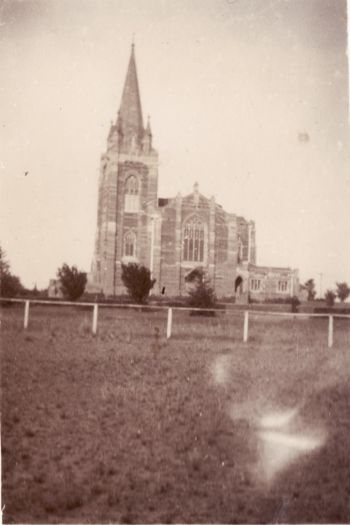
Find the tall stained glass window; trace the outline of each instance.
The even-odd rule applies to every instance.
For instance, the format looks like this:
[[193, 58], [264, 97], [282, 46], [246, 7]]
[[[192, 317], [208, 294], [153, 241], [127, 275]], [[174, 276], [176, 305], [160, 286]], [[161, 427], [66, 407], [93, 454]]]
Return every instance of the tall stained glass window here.
[[205, 228], [203, 222], [199, 218], [195, 217], [185, 223], [183, 230], [183, 260], [188, 261], [203, 262], [204, 260], [205, 232]]

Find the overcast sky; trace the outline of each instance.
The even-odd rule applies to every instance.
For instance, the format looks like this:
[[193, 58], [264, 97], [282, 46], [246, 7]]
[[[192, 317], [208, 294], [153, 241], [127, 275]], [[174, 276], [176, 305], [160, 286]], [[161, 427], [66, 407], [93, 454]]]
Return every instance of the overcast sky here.
[[96, 226], [99, 157], [104, 150], [111, 119], [116, 119], [134, 32], [136, 58], [144, 117], [150, 113], [154, 144], [160, 155], [159, 178], [159, 197], [190, 193], [196, 180], [203, 195], [214, 196], [226, 210], [256, 221], [258, 264], [299, 267], [302, 281], [312, 276], [318, 284], [323, 273], [323, 290], [341, 280], [350, 281], [350, 187], [346, 0], [147, 0], [3, 0], [0, 8], [1, 62], [0, 112], [1, 116], [1, 223], [0, 240], [14, 271], [27, 286], [45, 287], [63, 261], [90, 271]]

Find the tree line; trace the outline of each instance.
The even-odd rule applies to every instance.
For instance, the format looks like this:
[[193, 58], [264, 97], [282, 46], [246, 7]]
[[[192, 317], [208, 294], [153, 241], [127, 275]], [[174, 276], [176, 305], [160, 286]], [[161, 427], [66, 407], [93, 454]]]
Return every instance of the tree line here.
[[[126, 265], [122, 264], [122, 281], [129, 295], [133, 301], [139, 304], [145, 304], [156, 281], [151, 275], [150, 270], [143, 265], [136, 263], [130, 263]], [[75, 265], [71, 266], [65, 263], [57, 270], [58, 285], [65, 299], [75, 301], [83, 295], [87, 284], [87, 273], [78, 269]], [[36, 286], [31, 290], [26, 289], [22, 284], [19, 278], [11, 273], [10, 265], [6, 258], [6, 255], [0, 246], [0, 296], [9, 298], [21, 295], [29, 295], [34, 296], [43, 295], [43, 293], [36, 289]], [[192, 273], [190, 281], [192, 285], [189, 291], [189, 303], [191, 307], [206, 308], [210, 308], [214, 306], [216, 302], [216, 298], [214, 292], [204, 274], [204, 270], [198, 269]]]
[[[345, 282], [336, 282], [336, 289], [327, 289], [324, 296], [327, 306], [333, 306], [337, 297], [343, 303], [350, 295], [350, 289], [349, 285]], [[307, 292], [307, 300], [311, 301], [315, 300], [316, 296], [316, 288], [315, 284], [314, 279], [310, 278], [300, 287]]]
[[[130, 263], [126, 265], [122, 264], [122, 281], [129, 295], [133, 301], [139, 304], [145, 304], [156, 281], [151, 275], [150, 270], [143, 265], [136, 263]], [[208, 280], [203, 269], [197, 268], [191, 272], [186, 280], [189, 286], [188, 293], [188, 304], [195, 308], [214, 308], [216, 301], [215, 293]], [[80, 270], [75, 266], [70, 266], [65, 263], [57, 271], [57, 279], [64, 298], [74, 301], [80, 298], [84, 293], [87, 282], [87, 273]], [[5, 297], [15, 297], [19, 295], [31, 295], [36, 296], [42, 293], [35, 287], [31, 290], [26, 289], [22, 284], [19, 277], [13, 274], [5, 253], [0, 246], [0, 296]], [[329, 288], [324, 295], [327, 306], [332, 307], [337, 297], [343, 303], [350, 295], [350, 286], [345, 282], [337, 282], [335, 290]], [[314, 279], [310, 278], [300, 287], [307, 292], [307, 301], [314, 301], [316, 297], [316, 288]]]

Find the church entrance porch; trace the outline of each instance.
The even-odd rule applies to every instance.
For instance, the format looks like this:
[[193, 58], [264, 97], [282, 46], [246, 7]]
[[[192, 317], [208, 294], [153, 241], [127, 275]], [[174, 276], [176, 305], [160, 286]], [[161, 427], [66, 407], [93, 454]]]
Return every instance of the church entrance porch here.
[[243, 292], [243, 280], [241, 276], [238, 276], [235, 281], [235, 292], [236, 296], [239, 295], [241, 295]]
[[244, 289], [244, 283], [242, 275], [238, 275], [234, 283], [235, 298], [235, 302], [238, 304], [247, 304], [248, 302], [248, 291]]

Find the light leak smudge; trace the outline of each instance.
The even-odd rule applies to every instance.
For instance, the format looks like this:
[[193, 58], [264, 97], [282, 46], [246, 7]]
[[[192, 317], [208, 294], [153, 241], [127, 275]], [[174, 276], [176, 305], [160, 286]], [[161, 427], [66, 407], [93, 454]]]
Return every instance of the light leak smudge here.
[[280, 472], [303, 454], [311, 453], [323, 445], [325, 438], [324, 433], [317, 429], [301, 431], [300, 426], [293, 428], [293, 424], [298, 411], [297, 409], [290, 409], [290, 410], [265, 414], [259, 421], [257, 431], [259, 441], [260, 457], [259, 471], [268, 482], [273, 480], [276, 474]]

